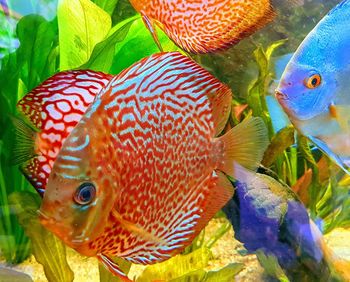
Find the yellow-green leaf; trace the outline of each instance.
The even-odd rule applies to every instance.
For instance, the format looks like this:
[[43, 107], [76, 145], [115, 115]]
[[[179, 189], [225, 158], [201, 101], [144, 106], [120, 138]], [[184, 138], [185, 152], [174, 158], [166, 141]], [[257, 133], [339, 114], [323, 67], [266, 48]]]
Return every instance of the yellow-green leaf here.
[[[212, 252], [207, 248], [203, 247], [203, 248], [198, 249], [193, 252], [186, 255], [178, 255], [164, 262], [153, 265], [148, 266], [143, 272], [137, 280], [137, 282], [143, 282], [157, 280], [163, 280], [167, 281], [182, 277], [188, 274], [195, 272], [200, 275], [202, 274], [201, 270], [208, 266], [208, 262]], [[199, 271], [199, 273], [196, 272]]]
[[43, 265], [44, 271], [49, 282], [68, 282], [73, 281], [74, 275], [67, 262], [65, 245], [56, 237], [42, 226], [39, 221], [37, 211], [39, 209], [41, 200], [37, 194], [22, 191], [13, 193], [9, 197], [9, 201], [20, 223], [28, 237], [30, 237], [32, 244], [32, 250], [36, 260]]
[[286, 149], [295, 143], [294, 138], [294, 131], [295, 133], [294, 127], [291, 125], [282, 129], [273, 137], [269, 146], [265, 152], [263, 157], [262, 164], [267, 167], [268, 167], [274, 163], [277, 157], [283, 153]]
[[234, 281], [234, 277], [245, 267], [242, 263], [231, 263], [223, 268], [215, 271], [209, 271], [206, 278], [205, 282], [214, 282], [218, 281], [227, 282]]
[[60, 57], [60, 70], [72, 69], [82, 65], [88, 61], [93, 50], [96, 44], [102, 41], [106, 36], [111, 28], [111, 19], [108, 13], [89, 0], [60, 0], [58, 6], [57, 17], [58, 15], [59, 33]]

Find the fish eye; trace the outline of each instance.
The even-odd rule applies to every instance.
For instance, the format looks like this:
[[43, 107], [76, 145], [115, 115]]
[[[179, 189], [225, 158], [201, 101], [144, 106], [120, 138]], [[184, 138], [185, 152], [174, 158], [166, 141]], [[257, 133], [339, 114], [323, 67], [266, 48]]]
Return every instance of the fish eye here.
[[304, 84], [305, 84], [306, 87], [310, 89], [314, 89], [318, 87], [321, 83], [321, 76], [319, 74], [315, 74], [306, 79]]
[[91, 183], [89, 182], [85, 182], [78, 187], [74, 195], [74, 200], [77, 204], [82, 205], [87, 205], [91, 203], [94, 199], [96, 195], [96, 190], [95, 186]]

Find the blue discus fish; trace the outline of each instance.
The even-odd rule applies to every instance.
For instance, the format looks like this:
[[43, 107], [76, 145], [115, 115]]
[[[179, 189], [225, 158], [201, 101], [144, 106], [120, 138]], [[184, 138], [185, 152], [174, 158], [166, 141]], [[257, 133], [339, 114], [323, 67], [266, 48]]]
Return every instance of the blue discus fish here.
[[294, 192], [286, 185], [265, 174], [250, 172], [236, 165], [235, 171], [240, 180], [235, 183], [235, 192], [234, 196], [223, 209], [234, 229], [235, 238], [243, 243], [248, 252], [256, 252], [260, 251], [269, 256], [274, 256], [285, 273], [291, 281], [339, 281], [333, 279], [336, 275], [344, 281], [350, 281], [350, 262], [338, 257], [326, 243], [321, 232], [316, 225], [310, 218], [307, 210]]
[[350, 54], [350, 0], [345, 0], [340, 3], [323, 18], [304, 40], [289, 62], [283, 74], [279, 85], [276, 91], [276, 97], [296, 128], [322, 150], [347, 172], [350, 165]]

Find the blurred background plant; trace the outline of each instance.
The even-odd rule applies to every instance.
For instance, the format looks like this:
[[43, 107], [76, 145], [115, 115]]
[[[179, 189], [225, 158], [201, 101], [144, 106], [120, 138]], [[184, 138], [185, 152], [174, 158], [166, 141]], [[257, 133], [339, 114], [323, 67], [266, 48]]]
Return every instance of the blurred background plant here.
[[[14, 115], [16, 102], [27, 93], [56, 72], [68, 69], [85, 68], [116, 74], [140, 59], [159, 51], [151, 35], [127, 0], [94, 0], [95, 5], [91, 5], [90, 0], [61, 0], [57, 10], [57, 1], [43, 0], [8, 0], [9, 16], [0, 9], [0, 184], [0, 251], [7, 263], [16, 264], [21, 262], [31, 254], [30, 242], [34, 243], [33, 251], [36, 247], [51, 249], [41, 240], [35, 240], [36, 236], [44, 237], [44, 231], [34, 224], [35, 217], [31, 218], [35, 227], [26, 234], [33, 239], [28, 239], [19, 223], [15, 213], [19, 216], [21, 223], [25, 214], [18, 206], [26, 200], [29, 206], [34, 207], [40, 205], [40, 199], [28, 195], [27, 192], [34, 192], [17, 168], [9, 165], [13, 140], [13, 133], [9, 116]], [[304, 138], [298, 135], [278, 106], [273, 97], [273, 90], [290, 55], [316, 23], [339, 1], [335, 0], [281, 1], [275, 0], [274, 5], [279, 13], [275, 22], [227, 51], [216, 54], [191, 56], [200, 64], [233, 89], [232, 115], [228, 125], [232, 126], [244, 117], [253, 114], [263, 118], [268, 128], [271, 144], [264, 157], [263, 164], [270, 174], [292, 187], [309, 210], [311, 216], [324, 232], [328, 232], [337, 227], [350, 227], [350, 204], [349, 191], [350, 179], [346, 176]], [[203, 263], [195, 266], [188, 264], [188, 268], [177, 274], [171, 274], [170, 262], [149, 267], [140, 277], [146, 277], [158, 271], [160, 279], [167, 273], [176, 281], [185, 281], [189, 278], [201, 277], [198, 281], [216, 276], [203, 270], [208, 263], [210, 247], [231, 227], [224, 222], [215, 235], [208, 241], [204, 241], [202, 233], [180, 258], [175, 258], [171, 263], [179, 264], [197, 256], [204, 257]], [[164, 51], [180, 50], [158, 29], [159, 38]], [[229, 270], [234, 274], [242, 267], [234, 264], [224, 268], [222, 274]], [[99, 24], [89, 27], [88, 21], [95, 20]], [[59, 266], [51, 265], [50, 269], [61, 271]], [[72, 277], [61, 278], [57, 281], [70, 281]], [[60, 252], [60, 244], [56, 242], [56, 252]], [[101, 270], [101, 278], [109, 275]], [[38, 262], [43, 254], [36, 253]], [[13, 193], [12, 200], [7, 197]]]

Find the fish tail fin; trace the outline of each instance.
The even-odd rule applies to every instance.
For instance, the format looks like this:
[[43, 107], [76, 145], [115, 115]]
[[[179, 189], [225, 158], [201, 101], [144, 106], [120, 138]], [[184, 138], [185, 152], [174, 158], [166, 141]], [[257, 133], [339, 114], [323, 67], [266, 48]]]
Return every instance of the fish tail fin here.
[[235, 177], [235, 164], [238, 164], [243, 167], [250, 170], [255, 171], [258, 167], [262, 159], [264, 153], [269, 143], [267, 129], [262, 119], [257, 117], [253, 117], [243, 121], [221, 137], [217, 138], [217, 141], [222, 142], [224, 150], [223, 158], [217, 168], [230, 176]]
[[212, 113], [214, 122], [215, 132], [215, 136], [216, 136], [222, 132], [228, 120], [230, 112], [231, 112], [232, 94], [231, 89], [227, 86], [221, 83], [219, 87], [212, 95], [208, 95], [209, 100], [212, 108]]
[[147, 28], [150, 32], [160, 52], [163, 52], [163, 49], [161, 45], [158, 37], [157, 32], [155, 28], [154, 21], [146, 16], [145, 14], [141, 13], [143, 21]]
[[28, 125], [24, 120], [17, 117], [11, 116], [11, 120], [14, 126], [14, 131], [15, 139], [14, 144], [12, 150], [12, 157], [10, 162], [14, 165], [21, 164], [31, 159], [36, 156], [35, 149], [35, 143], [37, 132], [35, 129]]

